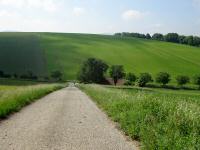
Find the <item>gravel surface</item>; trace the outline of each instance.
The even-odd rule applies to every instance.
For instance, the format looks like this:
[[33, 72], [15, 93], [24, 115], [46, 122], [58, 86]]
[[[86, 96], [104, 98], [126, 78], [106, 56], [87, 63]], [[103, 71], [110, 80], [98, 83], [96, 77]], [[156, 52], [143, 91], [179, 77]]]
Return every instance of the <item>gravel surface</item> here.
[[0, 122], [0, 150], [135, 150], [137, 149], [132, 142], [127, 140], [125, 136], [119, 131], [115, 128], [114, 124], [110, 121], [102, 111], [98, 109], [96, 105], [82, 92], [78, 89], [72, 86], [53, 93], [30, 105], [21, 110], [20, 112], [13, 115], [8, 119]]

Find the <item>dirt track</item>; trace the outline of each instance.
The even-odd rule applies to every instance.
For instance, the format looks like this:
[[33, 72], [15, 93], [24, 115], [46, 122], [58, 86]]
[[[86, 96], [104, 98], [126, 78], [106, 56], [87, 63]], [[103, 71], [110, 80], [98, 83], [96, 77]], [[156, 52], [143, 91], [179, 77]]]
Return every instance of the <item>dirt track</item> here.
[[78, 89], [74, 87], [69, 87], [53, 93], [32, 104], [28, 106], [18, 113], [14, 114], [8, 119], [0, 122], [0, 150], [131, 150], [136, 149], [132, 142], [126, 140], [126, 139], [114, 126], [111, 122], [102, 111], [98, 109], [96, 105], [82, 92]]

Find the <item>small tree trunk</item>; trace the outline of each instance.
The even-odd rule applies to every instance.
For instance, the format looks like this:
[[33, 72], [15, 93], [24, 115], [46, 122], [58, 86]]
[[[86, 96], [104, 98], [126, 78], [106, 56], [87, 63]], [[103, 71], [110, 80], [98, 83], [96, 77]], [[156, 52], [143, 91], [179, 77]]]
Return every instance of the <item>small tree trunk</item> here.
[[116, 78], [114, 78], [114, 83], [116, 87], [117, 83], [118, 79]]

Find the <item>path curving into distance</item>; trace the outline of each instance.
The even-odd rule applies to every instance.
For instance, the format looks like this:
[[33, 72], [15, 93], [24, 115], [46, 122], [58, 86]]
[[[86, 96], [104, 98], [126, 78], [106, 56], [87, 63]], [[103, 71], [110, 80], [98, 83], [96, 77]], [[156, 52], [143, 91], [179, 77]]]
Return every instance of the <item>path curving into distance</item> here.
[[85, 94], [75, 87], [71, 86], [53, 93], [26, 107], [19, 112], [13, 115], [8, 119], [0, 122], [0, 150], [135, 150], [137, 149], [132, 142], [127, 140], [125, 136], [123, 136], [121, 132], [117, 130], [113, 124], [106, 116]]

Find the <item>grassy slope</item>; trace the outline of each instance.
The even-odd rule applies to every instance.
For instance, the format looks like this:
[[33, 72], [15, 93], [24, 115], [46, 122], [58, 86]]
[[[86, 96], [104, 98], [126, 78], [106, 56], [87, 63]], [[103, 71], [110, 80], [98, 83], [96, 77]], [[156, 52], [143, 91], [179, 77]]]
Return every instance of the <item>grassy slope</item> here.
[[134, 88], [128, 89], [118, 89], [111, 87], [106, 87], [94, 85], [81, 85], [80, 88], [84, 91], [102, 108], [103, 108], [114, 121], [118, 122], [125, 133], [134, 139], [140, 140], [142, 144], [142, 149], [148, 150], [163, 149], [174, 149], [178, 150], [189, 149], [199, 149], [200, 145], [200, 100], [199, 102], [200, 94], [196, 91], [180, 91], [156, 89], [138, 89]]
[[110, 36], [89, 35], [69, 34], [44, 34], [42, 37], [43, 43], [43, 47], [45, 51], [48, 62], [48, 69], [51, 70], [58, 68], [60, 68], [65, 71], [66, 77], [72, 79], [75, 75], [82, 61], [89, 57], [96, 57], [104, 60], [110, 64], [120, 64], [124, 65], [126, 70], [138, 73], [146, 71], [151, 73], [155, 75], [158, 71], [166, 71], [174, 75], [180, 74], [184, 74], [192, 76], [196, 73], [200, 73], [200, 48], [191, 47], [187, 46], [163, 42], [129, 38], [125, 39], [122, 39]]
[[32, 33], [0, 33], [0, 70], [2, 70], [7, 73], [10, 73], [15, 74], [13, 73], [22, 74], [27, 73], [27, 71], [31, 71], [38, 75], [46, 73], [45, 72], [45, 60], [43, 52], [40, 47], [39, 36], [38, 34]]
[[[123, 39], [111, 36], [95, 35], [73, 34], [40, 33], [23, 34], [21, 33], [0, 33], [0, 43], [6, 41], [0, 48], [1, 51], [0, 56], [0, 68], [10, 71], [14, 71], [21, 72], [30, 68], [33, 68], [34, 72], [38, 73], [41, 72], [46, 72], [45, 67], [50, 72], [53, 70], [62, 70], [65, 74], [65, 79], [75, 79], [78, 70], [82, 62], [89, 57], [96, 57], [104, 60], [110, 64], [121, 64], [125, 66], [126, 71], [131, 71], [138, 74], [141, 72], [149, 72], [154, 75], [160, 71], [167, 71], [173, 75], [184, 74], [192, 76], [193, 75], [200, 72], [200, 48], [170, 43], [147, 40], [132, 38], [123, 38]], [[18, 36], [17, 41], [13, 40]], [[11, 60], [9, 64], [7, 60]], [[2, 48], [6, 46], [6, 48]]]

